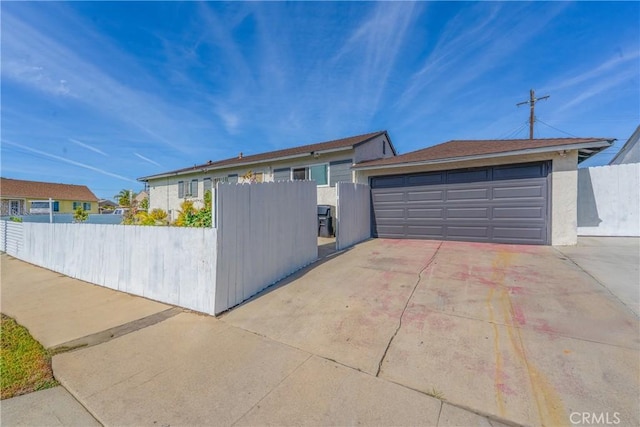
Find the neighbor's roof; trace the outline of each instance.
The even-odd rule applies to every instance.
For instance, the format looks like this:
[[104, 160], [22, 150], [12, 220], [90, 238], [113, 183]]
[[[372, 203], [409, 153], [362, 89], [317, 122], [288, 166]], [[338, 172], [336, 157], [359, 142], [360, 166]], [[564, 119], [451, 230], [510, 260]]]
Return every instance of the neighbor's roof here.
[[547, 152], [559, 150], [580, 150], [581, 157], [587, 157], [609, 146], [616, 139], [606, 138], [551, 138], [547, 139], [482, 140], [456, 140], [447, 142], [427, 148], [388, 158], [360, 163], [354, 166], [354, 169], [371, 169], [385, 167], [396, 167], [411, 164], [436, 163], [445, 163], [451, 161], [469, 160], [479, 158], [485, 158], [529, 154], [539, 152]]
[[640, 162], [640, 145], [637, 143], [640, 139], [640, 124], [631, 136], [620, 150], [609, 163], [610, 165], [617, 164], [637, 163]]
[[[317, 153], [337, 151], [344, 149], [349, 149], [373, 139], [381, 135], [387, 134], [385, 130], [366, 134], [335, 140], [301, 146], [258, 154], [245, 156], [239, 156], [218, 161], [210, 161], [206, 163], [155, 175], [138, 178], [138, 180], [143, 181], [150, 179], [173, 175], [178, 175], [198, 171], [220, 169], [228, 167], [253, 164], [290, 158], [300, 157]], [[387, 135], [387, 140], [395, 155], [395, 149], [390, 139]]]
[[44, 182], [20, 180], [5, 178], [0, 178], [0, 195], [3, 197], [18, 197], [34, 199], [46, 199], [50, 198], [58, 200], [87, 201], [97, 202], [98, 198], [91, 192], [87, 186], [82, 185], [64, 184]]

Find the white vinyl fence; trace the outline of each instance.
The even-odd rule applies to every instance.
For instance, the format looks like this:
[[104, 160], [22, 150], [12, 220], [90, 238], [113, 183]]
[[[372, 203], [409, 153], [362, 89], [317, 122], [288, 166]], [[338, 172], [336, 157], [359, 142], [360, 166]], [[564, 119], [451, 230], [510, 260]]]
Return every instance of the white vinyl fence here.
[[216, 250], [216, 229], [198, 228], [154, 227], [89, 224], [55, 224], [23, 223], [24, 249], [18, 257], [26, 261], [75, 278], [113, 289], [207, 313], [213, 313], [214, 297]]
[[256, 184], [220, 184], [217, 194], [217, 228], [152, 227], [93, 224], [18, 223], [0, 220], [0, 250], [23, 260], [63, 274], [95, 284], [206, 313], [217, 314], [240, 303], [265, 288], [317, 259], [316, 184], [310, 181]]
[[251, 184], [247, 185], [218, 183], [216, 191], [217, 201], [218, 263], [215, 313], [219, 313], [240, 303], [265, 288], [317, 259], [317, 237], [316, 184], [312, 181], [288, 181], [286, 182]]
[[340, 182], [337, 186], [337, 222], [336, 249], [340, 250], [348, 247], [367, 239], [371, 236], [370, 189], [369, 185]]
[[23, 231], [22, 223], [20, 223], [9, 221], [0, 221], [0, 249], [10, 255], [17, 257], [19, 257], [22, 251], [23, 246], [22, 229]]
[[633, 163], [578, 169], [578, 235], [587, 236], [640, 236], [640, 163]]

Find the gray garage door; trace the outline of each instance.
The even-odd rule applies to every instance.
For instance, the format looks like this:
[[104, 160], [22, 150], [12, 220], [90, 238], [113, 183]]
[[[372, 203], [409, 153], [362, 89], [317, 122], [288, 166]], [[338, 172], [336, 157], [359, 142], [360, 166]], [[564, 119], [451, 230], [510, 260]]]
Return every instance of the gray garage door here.
[[371, 178], [373, 227], [374, 236], [390, 238], [415, 238], [527, 244], [547, 244], [549, 227], [548, 175], [550, 166], [548, 162], [522, 164], [403, 175], [376, 177]]

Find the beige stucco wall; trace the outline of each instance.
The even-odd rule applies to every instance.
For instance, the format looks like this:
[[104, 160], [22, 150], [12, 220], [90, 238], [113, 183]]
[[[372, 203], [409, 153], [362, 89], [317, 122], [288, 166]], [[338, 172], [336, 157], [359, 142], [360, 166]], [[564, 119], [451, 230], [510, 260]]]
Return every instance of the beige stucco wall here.
[[556, 152], [467, 161], [407, 167], [391, 168], [372, 170], [355, 170], [355, 182], [369, 184], [369, 178], [375, 176], [400, 174], [463, 168], [487, 166], [515, 163], [522, 163], [548, 160], [552, 160], [551, 183], [551, 245], [573, 245], [577, 243], [577, 150], [572, 150], [562, 154]]
[[[212, 171], [197, 170], [193, 173], [149, 180], [149, 195], [150, 209], [159, 208], [168, 212], [172, 220], [177, 217], [177, 212], [183, 200], [193, 200], [196, 207], [203, 207], [204, 185], [203, 178], [212, 178], [212, 185], [215, 178], [225, 178], [229, 175], [238, 174], [239, 182], [243, 181], [241, 177], [250, 171], [263, 173], [263, 181], [269, 182], [274, 180], [274, 169], [305, 167], [318, 164], [327, 164], [334, 161], [354, 159], [354, 150], [347, 150], [322, 154], [315, 156], [310, 155], [303, 157], [268, 163], [235, 167]], [[178, 181], [190, 181], [198, 178], [198, 197], [193, 198], [189, 197], [181, 199], [178, 198]], [[336, 207], [336, 188], [327, 186], [318, 186], [318, 204], [328, 204]], [[329, 167], [329, 180], [331, 172]]]

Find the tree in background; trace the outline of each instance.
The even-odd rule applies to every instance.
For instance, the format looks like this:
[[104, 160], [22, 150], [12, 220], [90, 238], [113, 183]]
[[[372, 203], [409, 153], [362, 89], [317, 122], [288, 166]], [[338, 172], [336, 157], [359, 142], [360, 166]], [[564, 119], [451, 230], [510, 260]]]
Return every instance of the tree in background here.
[[148, 198], [144, 198], [139, 204], [140, 209], [145, 210], [145, 211], [149, 209], [149, 200]]
[[114, 196], [114, 199], [118, 202], [119, 206], [124, 207], [131, 207], [131, 202], [133, 197], [134, 199], [137, 193], [131, 191], [126, 189], [122, 189], [119, 193]]
[[80, 223], [85, 222], [88, 218], [88, 212], [84, 210], [82, 206], [78, 206], [78, 208], [74, 211], [73, 218], [75, 223]]

